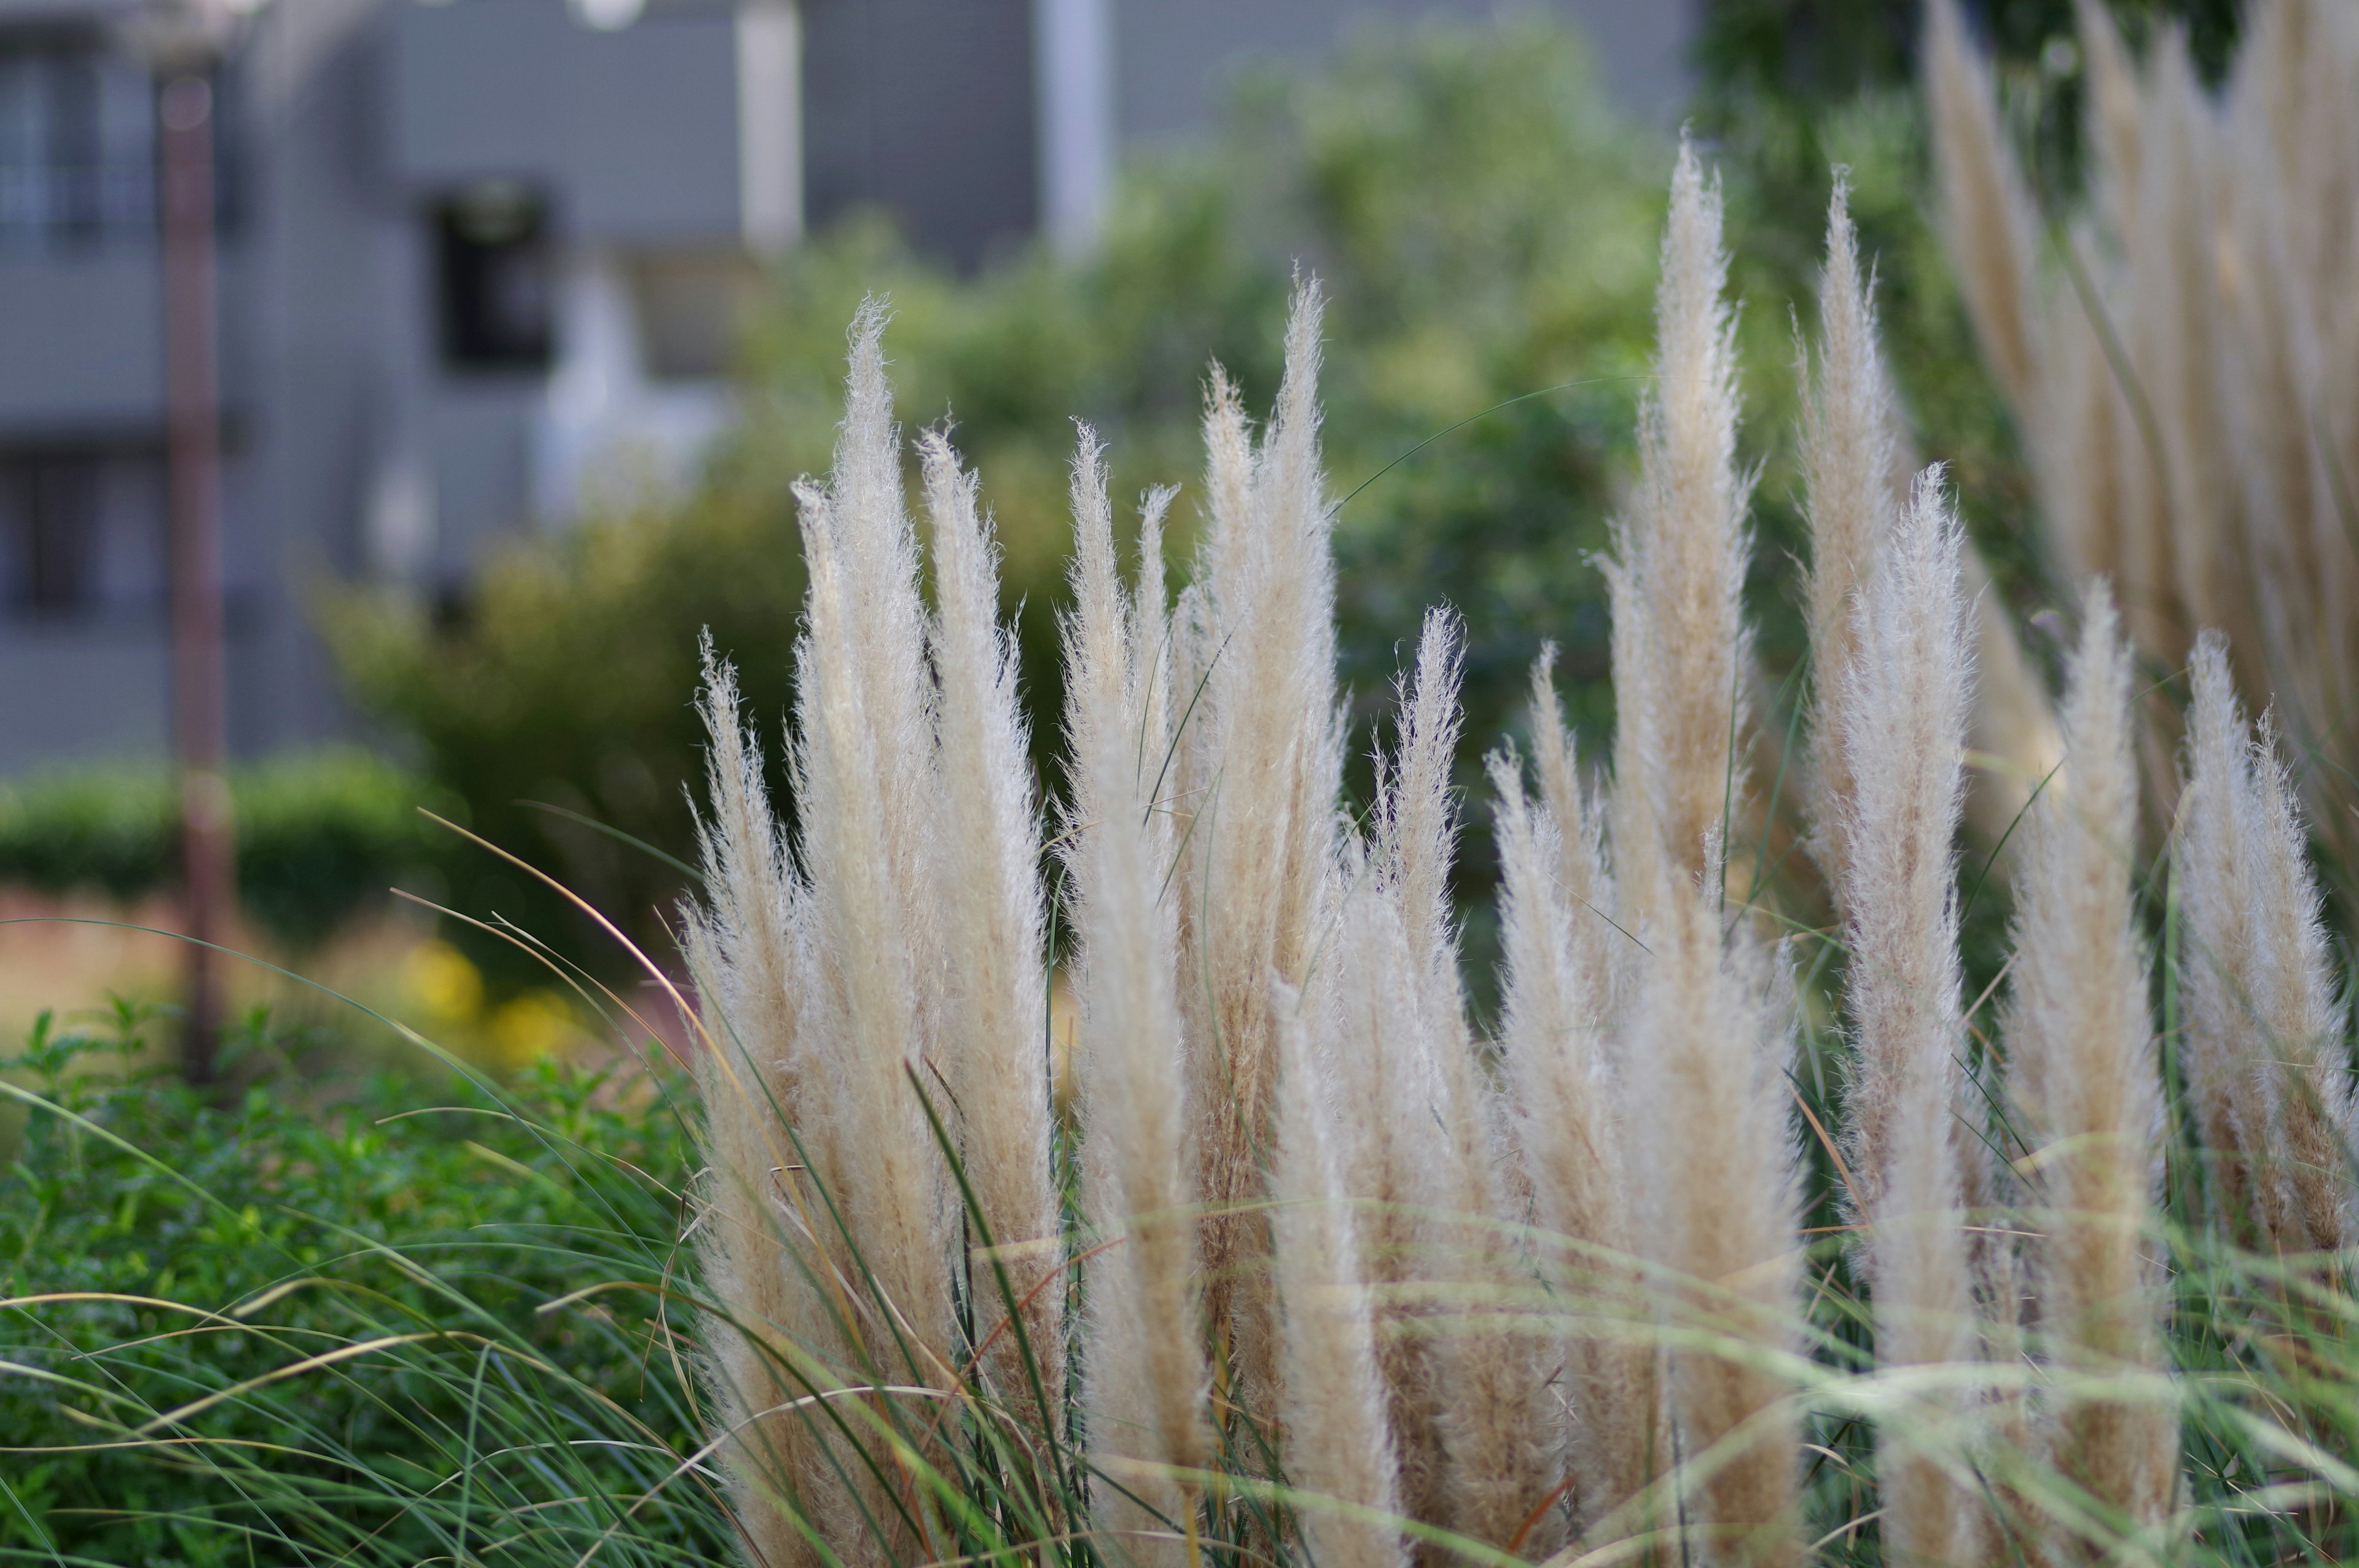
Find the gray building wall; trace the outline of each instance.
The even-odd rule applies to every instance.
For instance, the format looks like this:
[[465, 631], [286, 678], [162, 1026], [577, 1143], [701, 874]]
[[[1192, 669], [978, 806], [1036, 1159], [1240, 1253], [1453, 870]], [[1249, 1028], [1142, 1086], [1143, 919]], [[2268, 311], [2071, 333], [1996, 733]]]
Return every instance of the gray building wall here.
[[[769, 249], [865, 206], [890, 212], [923, 250], [972, 268], [1049, 229], [1059, 244], [1086, 243], [1094, 198], [1123, 152], [1207, 128], [1234, 72], [1254, 59], [1306, 62], [1334, 49], [1359, 18], [1488, 16], [1492, 0], [281, 0], [261, 11], [223, 87], [222, 306], [232, 743], [247, 755], [352, 730], [317, 622], [328, 584], [363, 578], [448, 589], [522, 530], [563, 525], [591, 497], [600, 453], [624, 453], [634, 476], [676, 468], [727, 416], [726, 394], [699, 341], [724, 341], [727, 304]], [[152, 135], [145, 74], [117, 52], [68, 83], [98, 115], [81, 135], [102, 166], [62, 183], [39, 170], [45, 111], [21, 90], [27, 52], [97, 41], [129, 0], [0, 0], [0, 773], [82, 758], [158, 756], [168, 746], [160, 293], [152, 226]], [[438, 213], [494, 189], [546, 204], [547, 360], [455, 362], [446, 350]], [[1637, 111], [1667, 117], [1681, 95], [1689, 1], [1552, 0], [1598, 42], [1608, 87]], [[60, 598], [56, 543], [30, 520], [65, 516], [74, 530], [70, 593]]]
[[890, 213], [919, 249], [972, 268], [994, 251], [1027, 238], [1038, 222], [1038, 196], [1031, 0], [801, 0], [807, 217], [816, 229], [868, 206]]

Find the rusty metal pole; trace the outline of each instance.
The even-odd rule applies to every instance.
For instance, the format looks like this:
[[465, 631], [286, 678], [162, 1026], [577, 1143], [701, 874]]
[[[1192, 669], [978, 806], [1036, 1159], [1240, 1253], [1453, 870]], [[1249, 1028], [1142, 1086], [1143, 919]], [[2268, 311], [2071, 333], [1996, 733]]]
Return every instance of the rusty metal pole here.
[[225, 776], [226, 721], [214, 221], [213, 93], [202, 69], [188, 69], [161, 76], [158, 104], [162, 275], [168, 436], [172, 719], [181, 812], [188, 971], [182, 1068], [190, 1083], [212, 1083], [223, 1011], [219, 946], [228, 939], [234, 902], [234, 823]]

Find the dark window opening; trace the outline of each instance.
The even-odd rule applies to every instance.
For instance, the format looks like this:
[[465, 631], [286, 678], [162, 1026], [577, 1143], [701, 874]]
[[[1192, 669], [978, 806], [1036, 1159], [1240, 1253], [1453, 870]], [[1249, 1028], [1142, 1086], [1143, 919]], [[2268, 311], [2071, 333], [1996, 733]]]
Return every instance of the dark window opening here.
[[438, 206], [435, 215], [442, 355], [447, 367], [459, 371], [546, 371], [551, 361], [553, 292], [546, 204], [537, 193], [521, 185], [502, 181], [477, 186]]
[[93, 458], [46, 456], [9, 463], [6, 482], [11, 516], [12, 601], [20, 613], [45, 616], [71, 614], [96, 604], [96, 548], [100, 517], [99, 464]]

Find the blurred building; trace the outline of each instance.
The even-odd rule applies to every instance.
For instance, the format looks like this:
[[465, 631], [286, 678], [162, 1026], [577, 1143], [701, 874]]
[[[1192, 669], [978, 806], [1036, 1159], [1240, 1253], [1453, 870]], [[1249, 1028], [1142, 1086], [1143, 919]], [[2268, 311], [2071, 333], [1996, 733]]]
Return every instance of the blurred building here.
[[[1489, 0], [279, 0], [258, 10], [219, 87], [225, 494], [233, 744], [245, 753], [335, 734], [349, 722], [310, 620], [316, 584], [364, 576], [447, 589], [500, 537], [571, 519], [603, 489], [677, 483], [729, 414], [723, 376], [736, 314], [766, 256], [857, 206], [886, 208], [924, 250], [970, 268], [1036, 234], [1082, 244], [1124, 147], [1188, 135], [1211, 121], [1226, 75], [1250, 59], [1312, 59], [1360, 16], [1489, 13]], [[163, 407], [151, 86], [115, 38], [130, 0], [0, 0], [0, 773], [77, 758], [160, 755], [167, 748]], [[1615, 91], [1638, 112], [1667, 118], [1681, 93], [1686, 5], [1559, 0], [1596, 38]]]

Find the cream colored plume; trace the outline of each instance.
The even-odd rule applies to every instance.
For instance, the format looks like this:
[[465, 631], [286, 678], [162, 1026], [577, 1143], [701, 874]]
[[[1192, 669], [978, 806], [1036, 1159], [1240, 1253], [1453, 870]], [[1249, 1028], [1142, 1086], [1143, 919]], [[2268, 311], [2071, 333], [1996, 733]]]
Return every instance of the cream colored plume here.
[[[1854, 1058], [1847, 1105], [1847, 1164], [1867, 1228], [1862, 1250], [1874, 1306], [1878, 1366], [1886, 1369], [1962, 1368], [1975, 1360], [1980, 1339], [1967, 1234], [1960, 1141], [1968, 1042], [1962, 1010], [1954, 875], [1972, 682], [1973, 626], [1961, 589], [1962, 529], [1943, 497], [1939, 467], [1921, 474], [1857, 601], [1846, 662], [1826, 672], [1836, 682], [1849, 796], [1842, 805], [1849, 851], [1839, 892], [1848, 951], [1844, 996]], [[1979, 1560], [1981, 1512], [1968, 1456], [1966, 1398], [1938, 1394], [1902, 1407], [1877, 1434], [1886, 1550], [1899, 1563], [1967, 1563]]]
[[810, 584], [788, 760], [799, 810], [793, 856], [766, 800], [726, 673], [709, 666], [706, 719], [712, 744], [712, 815], [701, 826], [709, 903], [687, 913], [687, 945], [716, 1045], [699, 1065], [715, 1172], [705, 1242], [717, 1292], [741, 1329], [719, 1334], [716, 1364], [729, 1383], [720, 1411], [739, 1436], [730, 1465], [739, 1491], [762, 1494], [753, 1540], [774, 1561], [809, 1561], [811, 1550], [783, 1517], [791, 1506], [848, 1562], [875, 1563], [916, 1545], [852, 1448], [891, 1417], [873, 1397], [839, 1403], [842, 1424], [818, 1413], [816, 1399], [877, 1384], [948, 1388], [955, 1379], [950, 1183], [911, 1075], [941, 1052], [940, 928], [935, 922], [937, 752], [914, 535], [902, 506], [898, 445], [880, 344], [885, 313], [872, 302], [854, 319], [845, 417], [828, 484], [798, 486]]
[[[2078, 5], [2088, 81], [2091, 211], [2057, 213], [2053, 266], [2032, 265], [2038, 223], [2001, 129], [1991, 73], [1965, 40], [1952, 0], [1929, 6], [1927, 79], [1948, 244], [1987, 362], [2012, 404], [2059, 563], [2082, 583], [2102, 575], [2115, 583], [2124, 621], [2140, 651], [2168, 668], [2186, 659], [2200, 625], [2225, 633], [2240, 695], [2254, 708], [2274, 702], [2296, 739], [2331, 760], [2304, 777], [2320, 828], [2347, 851], [2357, 737], [2341, 719], [2359, 690], [2359, 557], [2348, 546], [2348, 476], [2359, 469], [2359, 142], [2349, 135], [2349, 105], [2359, 99], [2359, 14], [2339, 0], [2262, 0], [2249, 10], [2240, 55], [2217, 94], [2200, 82], [2182, 27], [2158, 26], [2141, 60], [2132, 57], [2103, 5]], [[2172, 715], [2151, 707], [2142, 744], [2157, 804], [2167, 810]]]
[[[1732, 314], [1723, 297], [1726, 277], [1719, 186], [1684, 141], [1673, 178], [1658, 295], [1655, 381], [1639, 411], [1640, 474], [1635, 516], [1617, 530], [1611, 578], [1615, 596], [1617, 854], [1644, 829], [1682, 884], [1713, 876], [1747, 772], [1733, 751], [1743, 735], [1743, 690], [1751, 651], [1740, 600], [1751, 541], [1746, 518], [1750, 482], [1735, 467], [1737, 409]], [[1653, 878], [1625, 879], [1625, 896], [1649, 894]], [[1644, 686], [1624, 687], [1623, 674], [1644, 666]], [[1624, 598], [1642, 601], [1643, 614], [1625, 614]]]
[[[2137, 800], [2130, 728], [2131, 664], [2109, 593], [2101, 580], [2087, 597], [2063, 714], [2069, 756], [2062, 776], [2032, 807], [2017, 895], [2012, 993], [2006, 1016], [2007, 1088], [2028, 1152], [2019, 1166], [2042, 1238], [2031, 1260], [2041, 1335], [2060, 1378], [2049, 1414], [2052, 1464], [2097, 1499], [2143, 1526], [2158, 1522], [2170, 1505], [2176, 1478], [2177, 1420], [2163, 1388], [2158, 1260], [2152, 1234], [2162, 1114], [2144, 960], [2131, 897]], [[2081, 1392], [2074, 1381], [2087, 1377], [2151, 1380], [2144, 1398]]]
[[808, 982], [809, 952], [799, 937], [796, 881], [766, 797], [757, 752], [747, 746], [734, 676], [706, 647], [703, 715], [710, 741], [710, 812], [697, 825], [709, 903], [682, 911], [686, 949], [710, 1044], [696, 1058], [698, 1088], [705, 1111], [701, 1142], [708, 1170], [697, 1240], [709, 1292], [726, 1310], [708, 1315], [701, 1334], [715, 1428], [731, 1438], [720, 1454], [735, 1510], [763, 1562], [803, 1565], [821, 1561], [787, 1510], [799, 1505], [828, 1535], [855, 1549], [865, 1537], [851, 1498], [838, 1487], [810, 1485], [828, 1469], [824, 1424], [797, 1402], [814, 1390], [839, 1388], [851, 1363], [828, 1290], [789, 1260], [789, 1248], [816, 1249], [805, 1188], [765, 1183], [760, 1173], [799, 1165], [787, 1130], [799, 1117], [803, 1098], [797, 1067], [799, 1000]]
[[1801, 454], [1811, 546], [1807, 607], [1814, 673], [1811, 758], [1814, 782], [1811, 850], [1840, 903], [1847, 895], [1849, 814], [1854, 795], [1847, 719], [1848, 674], [1854, 665], [1854, 599], [1891, 528], [1898, 485], [1893, 402], [1881, 358], [1869, 281], [1863, 276], [1845, 183], [1838, 178], [1829, 216], [1826, 262], [1820, 290], [1821, 328], [1816, 362], [1803, 365], [1809, 394], [1804, 402]]
[[1777, 1565], [1799, 1561], [1799, 1416], [1789, 1401], [1799, 1325], [1797, 1149], [1785, 1071], [1792, 1044], [1787, 975], [1752, 943], [1741, 922], [1724, 940], [1717, 889], [1663, 888], [1657, 915], [1642, 933], [1651, 955], [1637, 997], [1624, 1060], [1628, 1127], [1661, 1145], [1657, 1158], [1631, 1162], [1634, 1224], [1671, 1338], [1669, 1389], [1681, 1457], [1694, 1476], [1682, 1489], [1692, 1546], [1708, 1564]]
[[1280, 1073], [1272, 1219], [1273, 1254], [1282, 1322], [1281, 1366], [1288, 1474], [1292, 1487], [1341, 1506], [1299, 1505], [1297, 1514], [1310, 1554], [1324, 1568], [1407, 1568], [1408, 1554], [1399, 1523], [1398, 1462], [1391, 1438], [1389, 1403], [1358, 1233], [1361, 1225], [1343, 1182], [1335, 1145], [1350, 1113], [1337, 1101], [1327, 1056], [1334, 1051], [1337, 1015], [1316, 996], [1307, 1000], [1281, 984], [1272, 1003], [1279, 1022]]
[[882, 358], [883, 309], [870, 304], [855, 321], [845, 418], [828, 486], [798, 486], [810, 592], [797, 664], [796, 728], [790, 754], [799, 822], [798, 851], [815, 963], [801, 1044], [805, 1156], [839, 1212], [879, 1297], [861, 1329], [880, 1375], [929, 1381], [951, 1377], [947, 1175], [910, 1076], [929, 1052], [939, 1021], [929, 989], [939, 943], [929, 855], [936, 773], [914, 534], [902, 506], [899, 449]]
[[[1660, 1387], [1643, 1279], [1635, 1266], [1621, 1126], [1614, 1111], [1619, 1089], [1609, 1056], [1611, 963], [1578, 935], [1583, 924], [1610, 931], [1598, 909], [1611, 907], [1583, 799], [1571, 773], [1571, 749], [1542, 676], [1545, 708], [1535, 703], [1534, 726], [1541, 734], [1543, 799], [1531, 801], [1510, 755], [1495, 752], [1490, 765], [1503, 883], [1499, 913], [1505, 967], [1500, 1046], [1514, 1136], [1533, 1195], [1538, 1265], [1554, 1292], [1565, 1363], [1568, 1466], [1578, 1527], [1593, 1530], [1635, 1498], [1668, 1466], [1660, 1421]], [[1587, 891], [1574, 903], [1563, 870], [1568, 864]]]
[[1437, 1208], [1426, 1220], [1433, 1301], [1431, 1361], [1443, 1394], [1433, 1419], [1442, 1450], [1445, 1523], [1461, 1533], [1504, 1549], [1512, 1541], [1544, 1556], [1560, 1534], [1549, 1511], [1526, 1528], [1559, 1484], [1545, 1429], [1545, 1368], [1537, 1363], [1539, 1340], [1520, 1323], [1528, 1272], [1501, 1225], [1506, 1215], [1495, 1111], [1466, 1019], [1448, 882], [1456, 838], [1451, 768], [1460, 729], [1461, 630], [1455, 615], [1439, 609], [1427, 614], [1412, 680], [1404, 692], [1399, 752], [1379, 765], [1373, 865], [1382, 895], [1395, 906], [1407, 949], [1412, 1016], [1400, 1035], [1427, 1063], [1434, 1099], [1422, 1113], [1440, 1129]]
[[2255, 741], [2238, 707], [2223, 639], [2209, 632], [2196, 643], [2186, 784], [2181, 795], [2175, 866], [2182, 916], [2181, 968], [2187, 1022], [2182, 1055], [2203, 1141], [2214, 1213], [2239, 1238], [2281, 1255], [2341, 1249], [2354, 1240], [2350, 1206], [2353, 1117], [2348, 1075], [2336, 1069], [2345, 1023], [2318, 895], [2307, 864], [2303, 827], [2267, 734]]
[[1203, 1406], [1209, 1379], [1200, 1327], [1197, 1197], [1191, 1184], [1190, 1095], [1175, 984], [1176, 948], [1169, 902], [1160, 896], [1172, 842], [1167, 816], [1154, 809], [1136, 729], [1145, 719], [1156, 652], [1138, 642], [1136, 608], [1118, 584], [1101, 451], [1085, 429], [1075, 465], [1076, 604], [1065, 625], [1070, 738], [1077, 769], [1063, 842], [1079, 954], [1075, 989], [1082, 1014], [1075, 1060], [1084, 1141], [1083, 1209], [1102, 1248], [1089, 1265], [1082, 1386], [1089, 1450], [1114, 1483], [1093, 1489], [1099, 1522], [1140, 1563], [1184, 1563], [1197, 1486], [1182, 1473], [1205, 1467], [1213, 1454]]
[[1063, 1292], [1048, 1283], [1060, 1268], [1059, 1198], [1049, 1161], [1051, 1140], [1038, 803], [1034, 797], [1013, 640], [998, 627], [996, 553], [970, 475], [962, 473], [946, 436], [933, 431], [919, 441], [932, 532], [937, 613], [932, 625], [940, 778], [934, 865], [943, 943], [940, 1005], [941, 1061], [966, 1175], [993, 1249], [970, 1262], [971, 1292], [984, 1323], [1006, 1319], [1010, 1302], [1030, 1303], [999, 1338], [990, 1368], [997, 1395], [1022, 1411], [1030, 1429], [1055, 1421], [1063, 1390]]
[[1175, 817], [1183, 847], [1175, 882], [1189, 1039], [1199, 1195], [1212, 1211], [1204, 1231], [1210, 1312], [1243, 1377], [1266, 1392], [1274, 1373], [1275, 1327], [1267, 1285], [1266, 1219], [1251, 1206], [1262, 1188], [1256, 1152], [1267, 1149], [1276, 1083], [1274, 1020], [1269, 1009], [1268, 975], [1299, 985], [1311, 957], [1321, 887], [1332, 859], [1334, 814], [1341, 780], [1330, 511], [1320, 465], [1318, 390], [1322, 303], [1316, 283], [1298, 288], [1287, 332], [1284, 373], [1271, 425], [1256, 443], [1232, 386], [1216, 373], [1205, 424], [1210, 523], [1198, 568], [1186, 662], [1203, 685], [1180, 743]]

